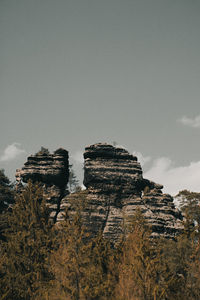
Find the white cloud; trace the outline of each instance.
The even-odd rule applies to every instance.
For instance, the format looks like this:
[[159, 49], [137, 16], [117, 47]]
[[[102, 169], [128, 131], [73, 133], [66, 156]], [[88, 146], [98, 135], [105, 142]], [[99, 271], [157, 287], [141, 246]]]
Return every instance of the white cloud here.
[[14, 159], [18, 156], [24, 153], [26, 153], [26, 151], [25, 150], [20, 148], [21, 144], [15, 142], [12, 144], [7, 146], [4, 151], [2, 155], [0, 157], [0, 161], [2, 162], [9, 161]]
[[200, 192], [200, 161], [192, 162], [188, 166], [183, 166], [175, 167], [173, 163], [169, 158], [165, 157], [161, 157], [153, 161], [151, 168], [146, 172], [145, 171], [144, 177], [151, 180], [164, 185], [164, 192], [171, 193], [169, 194], [176, 195], [180, 190], [187, 189], [193, 191]]
[[186, 126], [188, 126], [194, 128], [200, 128], [200, 115], [196, 116], [196, 117], [192, 119], [193, 118], [189, 118], [185, 116], [184, 116], [180, 119], [177, 121], [179, 122]]
[[143, 156], [141, 152], [136, 151], [135, 150], [132, 154], [137, 157], [139, 162], [140, 162], [141, 166], [143, 166], [147, 163], [151, 161], [151, 157], [149, 156]]
[[127, 150], [126, 147], [125, 147], [122, 145], [118, 144], [114, 142], [113, 145], [113, 146], [117, 148], [121, 148]]

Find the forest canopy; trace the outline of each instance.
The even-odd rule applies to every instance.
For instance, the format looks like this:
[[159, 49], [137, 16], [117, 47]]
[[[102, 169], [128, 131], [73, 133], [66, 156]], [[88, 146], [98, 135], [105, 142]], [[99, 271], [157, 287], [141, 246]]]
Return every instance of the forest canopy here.
[[158, 239], [151, 239], [151, 227], [147, 224], [141, 211], [137, 210], [131, 221], [128, 235], [122, 236], [121, 242], [114, 247], [101, 233], [94, 237], [90, 235], [83, 223], [82, 214], [82, 205], [85, 201], [83, 192], [76, 193], [77, 204], [74, 212], [71, 216], [70, 211], [66, 211], [65, 219], [58, 227], [52, 225], [49, 221], [49, 211], [41, 186], [29, 182], [21, 195], [17, 195], [11, 212], [7, 212], [8, 226], [5, 233], [6, 239], [1, 241], [0, 276], [0, 289], [1, 299], [59, 299], [78, 299], [82, 300], [91, 299], [117, 299], [121, 300], [150, 299], [200, 299], [200, 250], [199, 245], [200, 239], [198, 222], [194, 222], [192, 227], [187, 225], [192, 219], [199, 220], [199, 215], [193, 215], [195, 204], [197, 209], [200, 205], [196, 201], [199, 195], [184, 191], [179, 193], [179, 197], [185, 197], [187, 212], [184, 222], [184, 232], [174, 240]]

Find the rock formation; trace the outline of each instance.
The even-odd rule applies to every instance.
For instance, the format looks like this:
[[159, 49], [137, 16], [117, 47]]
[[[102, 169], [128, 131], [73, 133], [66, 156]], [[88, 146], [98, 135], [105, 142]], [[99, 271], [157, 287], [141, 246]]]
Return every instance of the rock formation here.
[[16, 176], [19, 188], [21, 180], [26, 183], [29, 179], [42, 182], [47, 199], [52, 212], [51, 216], [55, 222], [61, 222], [64, 218], [64, 213], [67, 207], [72, 207], [71, 203], [81, 197], [82, 201], [86, 204], [83, 211], [84, 221], [89, 231], [95, 236], [101, 229], [105, 237], [110, 239], [114, 244], [118, 241], [123, 230], [125, 224], [130, 221], [130, 217], [133, 216], [136, 210], [140, 209], [143, 213], [146, 219], [152, 226], [152, 236], [162, 236], [168, 238], [174, 238], [182, 229], [181, 221], [182, 217], [175, 207], [171, 195], [161, 193], [163, 186], [143, 178], [142, 169], [136, 157], [130, 154], [124, 148], [117, 148], [111, 145], [98, 143], [85, 148], [84, 157], [85, 161], [84, 168], [84, 184], [87, 190], [78, 194], [65, 195], [66, 187], [69, 175], [68, 160], [68, 151], [60, 149], [51, 154], [39, 154], [29, 157], [23, 168], [17, 171]]
[[116, 148], [111, 145], [105, 144], [97, 144], [86, 147], [84, 155], [85, 161], [84, 170], [85, 168], [84, 183], [88, 192], [88, 202], [91, 209], [89, 226], [91, 231], [96, 232], [102, 228], [104, 236], [110, 238], [114, 243], [118, 240], [121, 233], [123, 222], [129, 219], [135, 212], [138, 207], [143, 212], [146, 219], [152, 226], [153, 236], [162, 235], [163, 237], [172, 238], [181, 230], [181, 216], [175, 208], [172, 197], [167, 194], [163, 194], [161, 190], [163, 186], [143, 178], [140, 164], [135, 156], [131, 155], [125, 150], [121, 148]]
[[27, 183], [29, 179], [35, 182], [39, 182], [42, 184], [45, 196], [46, 196], [48, 205], [49, 205], [51, 212], [51, 217], [55, 222], [58, 213], [60, 209], [60, 202], [62, 198], [66, 195], [66, 186], [68, 182], [69, 174], [68, 152], [64, 149], [60, 148], [52, 154], [48, 153], [42, 153], [41, 151], [34, 155], [29, 156], [23, 168], [16, 170], [16, 177], [17, 185], [16, 189], [19, 190], [23, 187], [22, 182]]

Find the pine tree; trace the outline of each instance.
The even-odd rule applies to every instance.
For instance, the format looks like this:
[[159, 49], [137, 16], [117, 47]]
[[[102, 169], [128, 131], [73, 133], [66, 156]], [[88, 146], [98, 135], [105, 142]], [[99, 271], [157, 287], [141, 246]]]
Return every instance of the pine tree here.
[[16, 197], [16, 202], [8, 218], [9, 228], [6, 234], [7, 243], [5, 243], [3, 251], [4, 259], [1, 265], [2, 282], [1, 299], [13, 299], [17, 300], [36, 299], [37, 291], [43, 284], [44, 288], [52, 276], [48, 270], [48, 256], [51, 249], [52, 243], [51, 228], [49, 224], [49, 213], [40, 187], [29, 182], [23, 192]]
[[176, 199], [178, 200], [180, 208], [187, 219], [189, 222], [189, 218], [191, 222], [191, 225], [195, 223], [195, 221], [197, 226], [198, 224], [200, 228], [200, 193], [196, 192], [192, 192], [187, 190], [182, 190], [176, 195]]
[[1, 169], [0, 172], [0, 240], [5, 240], [5, 236], [4, 234], [5, 230], [8, 226], [7, 221], [7, 214], [10, 207], [14, 202], [14, 194], [13, 187], [10, 181], [6, 175], [5, 174], [3, 169]]
[[192, 250], [192, 256], [190, 256], [188, 267], [187, 288], [189, 296], [187, 299], [200, 299], [200, 238], [198, 235], [198, 238], [193, 245]]
[[110, 282], [114, 283], [114, 277], [112, 272], [110, 272], [110, 262], [112, 251], [108, 241], [105, 241], [101, 233], [96, 237], [92, 238], [84, 225], [84, 221], [83, 214], [87, 207], [87, 201], [85, 196], [85, 192], [79, 192], [74, 198], [77, 202], [77, 195], [79, 195], [78, 202], [80, 203], [72, 203], [73, 207], [73, 211], [66, 214], [66, 219], [59, 227], [59, 232], [58, 236], [59, 244], [58, 249], [52, 253], [51, 262], [51, 269], [55, 277], [55, 278], [52, 282], [52, 287], [49, 293], [49, 299], [54, 300], [69, 299], [74, 300], [111, 299], [111, 295], [114, 289]]
[[5, 174], [3, 169], [1, 169], [0, 172], [0, 214], [4, 212], [7, 208], [8, 206], [14, 202], [14, 195], [12, 185], [10, 181], [6, 175]]
[[46, 148], [42, 146], [40, 150], [36, 153], [36, 156], [43, 155], [44, 156], [48, 156], [50, 153], [48, 149], [49, 148]]
[[140, 211], [137, 211], [135, 215], [130, 222], [129, 233], [125, 239], [122, 251], [121, 259], [119, 265], [119, 280], [115, 291], [116, 299], [123, 300], [150, 300], [165, 299], [166, 292], [168, 288], [170, 277], [167, 281], [165, 279], [167, 271], [165, 264], [161, 265], [162, 253], [161, 249], [157, 240], [151, 240], [151, 230]]

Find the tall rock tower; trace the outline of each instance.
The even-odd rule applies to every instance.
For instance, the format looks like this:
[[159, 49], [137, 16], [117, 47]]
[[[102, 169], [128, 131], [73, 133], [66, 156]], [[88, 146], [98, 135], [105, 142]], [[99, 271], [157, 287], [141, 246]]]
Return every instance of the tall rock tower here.
[[48, 205], [49, 205], [51, 212], [51, 217], [55, 223], [59, 211], [61, 199], [65, 196], [67, 182], [68, 184], [69, 174], [68, 151], [60, 148], [52, 154], [41, 151], [34, 155], [28, 156], [27, 161], [21, 169], [17, 169], [16, 172], [17, 189], [21, 190], [23, 183], [27, 183], [29, 179], [33, 182], [39, 182], [42, 184], [44, 192], [46, 196]]
[[162, 191], [163, 186], [143, 178], [141, 166], [136, 157], [130, 154], [124, 148], [117, 148], [111, 145], [99, 143], [86, 147], [84, 155], [85, 162], [84, 167], [84, 185], [86, 186], [88, 193], [87, 197], [90, 208], [90, 221], [88, 225], [93, 233], [103, 230], [104, 236], [109, 238], [115, 243], [119, 238], [123, 227], [123, 223], [127, 221], [135, 212], [139, 208], [143, 213], [148, 222], [152, 225], [152, 236], [162, 236], [168, 238], [173, 238], [179, 233], [182, 227], [181, 222], [181, 215], [175, 208], [172, 197], [168, 194], [163, 194]]

